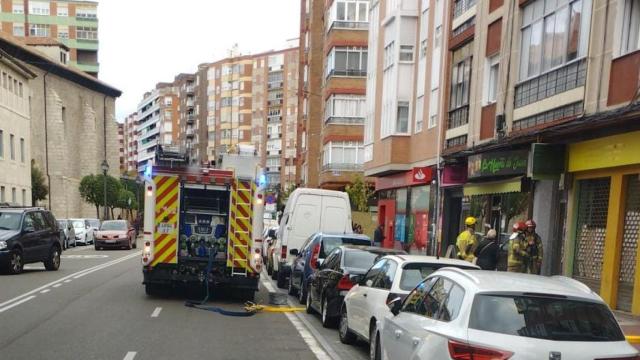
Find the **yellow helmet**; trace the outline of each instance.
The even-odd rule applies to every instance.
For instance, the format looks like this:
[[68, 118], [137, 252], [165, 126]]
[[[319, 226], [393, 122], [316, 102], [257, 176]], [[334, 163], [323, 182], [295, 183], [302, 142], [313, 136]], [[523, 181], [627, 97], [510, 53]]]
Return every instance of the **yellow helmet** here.
[[475, 225], [477, 221], [475, 217], [470, 216], [465, 219], [465, 223], [467, 226], [471, 226]]

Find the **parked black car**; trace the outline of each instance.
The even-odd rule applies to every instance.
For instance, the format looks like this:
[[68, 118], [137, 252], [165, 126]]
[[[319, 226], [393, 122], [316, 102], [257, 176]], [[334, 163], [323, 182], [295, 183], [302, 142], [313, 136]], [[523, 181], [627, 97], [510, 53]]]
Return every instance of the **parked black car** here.
[[354, 286], [357, 277], [366, 273], [377, 260], [385, 255], [398, 254], [407, 254], [404, 251], [377, 247], [345, 245], [334, 248], [327, 256], [325, 260], [319, 267], [318, 271], [309, 277], [306, 304], [307, 313], [320, 312], [323, 326], [328, 327], [335, 326], [345, 295]]
[[0, 269], [11, 274], [18, 274], [22, 272], [24, 264], [28, 263], [43, 262], [47, 270], [53, 271], [58, 270], [60, 263], [60, 256], [62, 249], [62, 243], [57, 222], [51, 212], [40, 208], [26, 207], [0, 207]]

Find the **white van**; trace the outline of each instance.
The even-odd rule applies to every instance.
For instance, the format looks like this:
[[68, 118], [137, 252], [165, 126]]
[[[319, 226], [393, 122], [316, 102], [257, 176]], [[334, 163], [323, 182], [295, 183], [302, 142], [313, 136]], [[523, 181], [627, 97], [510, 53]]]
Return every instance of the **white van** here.
[[284, 288], [290, 272], [290, 267], [295, 256], [289, 253], [293, 249], [299, 250], [306, 239], [316, 232], [339, 233], [349, 234], [353, 233], [352, 226], [350, 202], [347, 193], [329, 190], [304, 188], [298, 188], [290, 195], [281, 218], [278, 234], [277, 246], [274, 252], [275, 259], [274, 268], [275, 277], [280, 288]]

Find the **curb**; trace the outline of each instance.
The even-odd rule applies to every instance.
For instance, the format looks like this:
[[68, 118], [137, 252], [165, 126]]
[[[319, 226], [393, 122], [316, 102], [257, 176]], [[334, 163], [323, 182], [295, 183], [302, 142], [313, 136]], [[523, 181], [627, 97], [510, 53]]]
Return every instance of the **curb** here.
[[634, 336], [626, 336], [627, 341], [632, 344], [640, 344], [640, 336], [636, 335], [632, 335]]

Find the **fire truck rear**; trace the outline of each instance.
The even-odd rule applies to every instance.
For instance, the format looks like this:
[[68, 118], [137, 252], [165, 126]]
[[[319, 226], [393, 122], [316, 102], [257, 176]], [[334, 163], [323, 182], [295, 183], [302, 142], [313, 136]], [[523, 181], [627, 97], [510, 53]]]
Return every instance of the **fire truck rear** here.
[[160, 148], [153, 166], [145, 169], [144, 226], [144, 244], [142, 256], [144, 285], [147, 295], [153, 295], [165, 289], [181, 286], [200, 287], [208, 280], [210, 288], [225, 288], [237, 293], [244, 298], [251, 299], [258, 286], [262, 262], [258, 240], [263, 229], [263, 178], [258, 158], [253, 152], [223, 155], [219, 168], [189, 167], [187, 158], [178, 151]]

